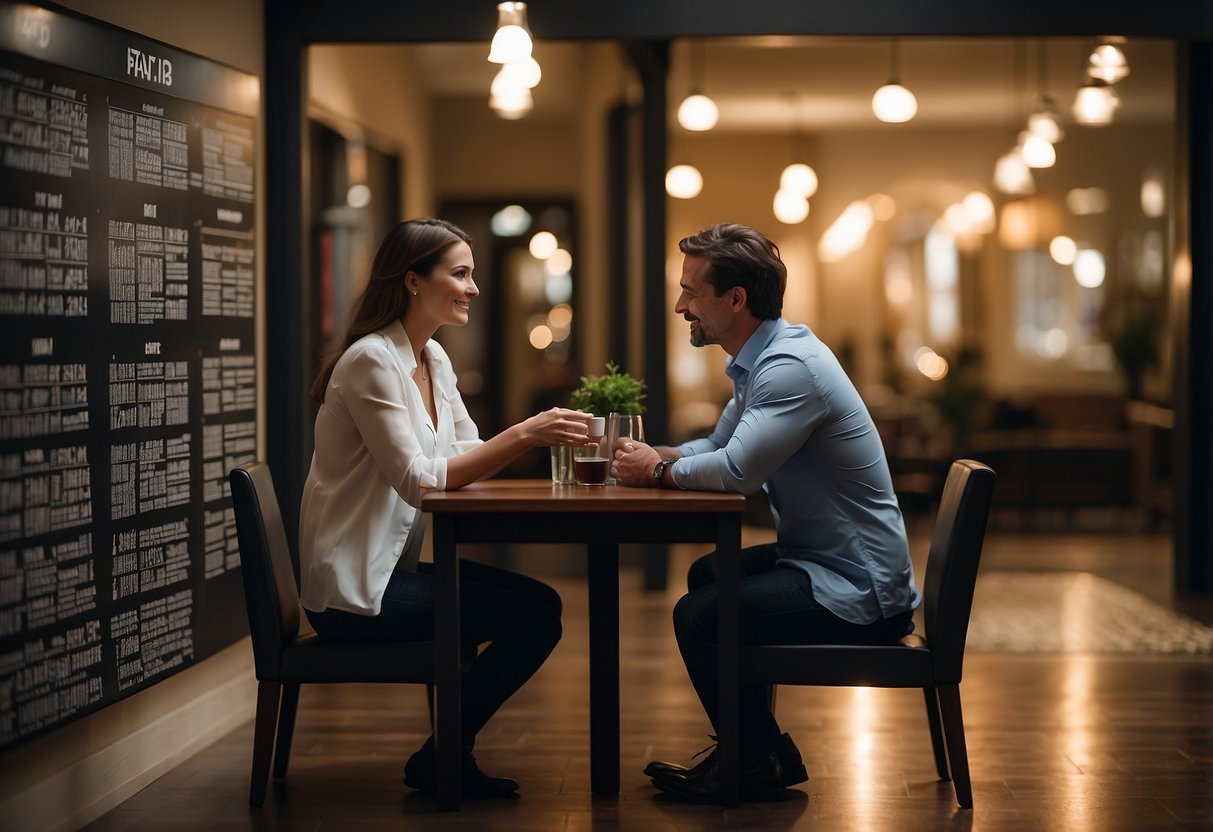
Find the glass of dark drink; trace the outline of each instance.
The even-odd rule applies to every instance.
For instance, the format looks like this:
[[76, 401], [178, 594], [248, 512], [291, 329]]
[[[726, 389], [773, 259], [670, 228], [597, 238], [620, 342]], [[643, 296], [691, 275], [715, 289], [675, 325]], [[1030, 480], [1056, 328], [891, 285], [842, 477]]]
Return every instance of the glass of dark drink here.
[[[574, 473], [577, 483], [583, 485], [605, 485], [608, 478], [610, 459], [604, 456], [583, 456], [579, 454], [574, 456]], [[597, 449], [589, 448], [588, 451], [597, 453]]]

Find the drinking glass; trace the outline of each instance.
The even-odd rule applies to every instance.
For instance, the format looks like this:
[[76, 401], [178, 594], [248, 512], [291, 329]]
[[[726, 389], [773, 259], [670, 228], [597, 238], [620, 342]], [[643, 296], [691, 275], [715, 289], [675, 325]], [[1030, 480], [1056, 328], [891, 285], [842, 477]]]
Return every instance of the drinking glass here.
[[610, 458], [605, 435], [604, 417], [593, 416], [587, 424], [589, 438], [596, 441], [596, 445], [574, 446], [573, 463], [574, 476], [577, 483], [583, 485], [605, 485], [609, 477]]
[[573, 446], [551, 446], [551, 472], [552, 484], [575, 484], [573, 460], [574, 459]]
[[[613, 459], [616, 440], [620, 438], [630, 439], [643, 442], [644, 438], [643, 420], [640, 415], [630, 415], [613, 412], [607, 416], [607, 439], [606, 448], [609, 456]], [[608, 478], [608, 484], [615, 484], [617, 480], [613, 477]]]

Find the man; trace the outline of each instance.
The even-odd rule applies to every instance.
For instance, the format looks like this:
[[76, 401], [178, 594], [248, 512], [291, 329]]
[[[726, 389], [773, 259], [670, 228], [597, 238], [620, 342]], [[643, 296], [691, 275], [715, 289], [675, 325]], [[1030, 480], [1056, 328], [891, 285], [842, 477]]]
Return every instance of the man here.
[[[780, 317], [787, 273], [776, 246], [761, 233], [742, 225], [724, 223], [679, 241], [684, 260], [676, 311], [689, 322], [692, 345], [718, 344], [730, 355], [725, 368], [735, 389], [712, 434], [671, 449], [621, 439], [615, 450], [615, 476], [625, 485], [754, 493], [766, 491], [776, 523], [777, 542], [741, 551], [740, 634], [742, 644], [891, 643], [913, 630], [912, 612], [919, 602], [903, 523], [880, 438], [865, 405], [834, 355], [806, 326], [790, 324]], [[741, 786], [744, 799], [762, 799], [808, 779], [797, 748], [774, 720], [765, 686], [743, 686], [741, 693]], [[711, 721], [717, 716], [717, 601], [713, 552], [697, 560], [688, 571], [688, 590], [673, 610], [675, 634], [692, 683]], [[715, 752], [691, 769], [655, 761], [645, 770], [656, 786], [676, 799], [714, 803], [720, 797], [719, 769]]]

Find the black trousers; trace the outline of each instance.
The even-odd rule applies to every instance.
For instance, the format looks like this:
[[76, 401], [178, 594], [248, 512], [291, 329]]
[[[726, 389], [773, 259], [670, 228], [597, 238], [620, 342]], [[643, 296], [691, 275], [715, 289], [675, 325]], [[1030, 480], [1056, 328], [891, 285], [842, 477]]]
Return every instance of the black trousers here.
[[[562, 600], [553, 588], [527, 576], [478, 562], [460, 559], [461, 638], [464, 642], [488, 643], [463, 676], [462, 728], [465, 746], [471, 747], [476, 735], [503, 703], [525, 683], [545, 661], [561, 637]], [[318, 613], [306, 611], [309, 619], [319, 636], [325, 641], [404, 641], [433, 639], [436, 586], [432, 563], [420, 563], [416, 572], [400, 567], [391, 576], [378, 616], [367, 616], [331, 609]]]
[[[913, 630], [912, 613], [908, 612], [864, 626], [848, 622], [822, 606], [813, 596], [811, 577], [802, 569], [777, 565], [774, 543], [742, 549], [739, 593], [740, 645], [766, 644], [879, 644], [892, 642]], [[698, 559], [688, 571], [688, 591], [675, 606], [673, 616], [675, 633], [690, 679], [715, 729], [718, 698], [718, 595], [716, 585], [715, 551]], [[742, 685], [740, 692], [740, 728], [742, 753], [773, 747], [782, 733], [769, 707], [769, 687], [764, 685]]]

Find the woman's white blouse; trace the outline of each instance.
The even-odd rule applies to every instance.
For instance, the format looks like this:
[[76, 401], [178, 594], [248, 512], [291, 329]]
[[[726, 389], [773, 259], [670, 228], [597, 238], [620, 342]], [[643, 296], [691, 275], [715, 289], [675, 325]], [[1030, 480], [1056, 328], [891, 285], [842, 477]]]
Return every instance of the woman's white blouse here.
[[333, 608], [366, 615], [378, 615], [387, 582], [412, 534], [423, 534], [420, 498], [429, 491], [446, 489], [447, 459], [482, 443], [458, 391], [455, 375], [445, 351], [433, 339], [423, 348], [430, 369], [438, 424], [433, 425], [412, 375], [417, 365], [404, 327], [399, 322], [359, 340], [347, 349], [336, 364], [315, 422], [314, 452], [302, 499], [300, 523], [301, 601], [306, 609], [318, 612]]

